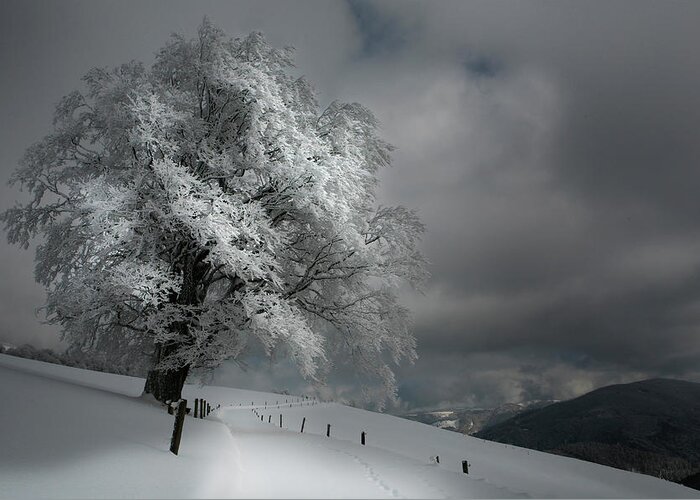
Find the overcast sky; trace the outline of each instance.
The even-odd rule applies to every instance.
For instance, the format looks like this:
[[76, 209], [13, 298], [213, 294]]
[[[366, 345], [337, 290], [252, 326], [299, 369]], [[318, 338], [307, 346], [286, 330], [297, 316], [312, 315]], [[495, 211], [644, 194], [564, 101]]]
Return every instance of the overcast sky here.
[[[414, 311], [420, 358], [416, 365], [399, 368], [400, 397], [405, 407], [464, 404], [485, 406], [536, 398], [569, 398], [605, 384], [662, 376], [700, 381], [700, 68], [698, 61], [700, 2], [657, 1], [361, 2], [52, 1], [4, 0], [0, 4], [0, 177], [6, 181], [26, 147], [50, 131], [53, 108], [60, 97], [80, 86], [80, 77], [94, 66], [113, 66], [134, 58], [149, 63], [172, 31], [192, 36], [204, 15], [233, 36], [260, 29], [274, 45], [296, 46], [298, 70], [316, 86], [322, 104], [334, 99], [360, 102], [371, 108], [382, 122], [384, 138], [395, 145], [394, 167], [382, 175], [381, 200], [417, 208], [428, 228], [423, 246], [433, 274], [425, 296], [407, 296], [406, 301]], [[56, 329], [39, 323], [35, 311], [45, 297], [33, 280], [33, 252], [10, 246], [0, 241], [0, 341], [58, 347]], [[213, 380], [253, 388], [300, 390], [303, 386], [285, 364], [254, 363], [247, 373], [225, 365]], [[330, 381], [329, 394], [355, 398], [353, 377], [342, 371]], [[0, 209], [10, 207], [19, 195], [2, 183]]]

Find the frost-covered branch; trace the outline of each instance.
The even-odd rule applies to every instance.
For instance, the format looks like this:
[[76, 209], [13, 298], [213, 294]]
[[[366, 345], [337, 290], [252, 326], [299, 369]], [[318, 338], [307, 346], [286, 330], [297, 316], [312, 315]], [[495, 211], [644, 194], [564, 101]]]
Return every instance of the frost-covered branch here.
[[251, 342], [259, 342], [270, 355], [283, 346], [305, 376], [314, 379], [336, 348], [344, 349], [362, 372], [380, 378], [384, 396], [392, 396], [396, 384], [389, 363], [415, 358], [415, 342], [409, 332], [409, 314], [395, 299], [399, 288], [405, 284], [419, 287], [426, 277], [424, 260], [416, 248], [424, 228], [415, 213], [402, 207], [376, 207], [377, 171], [389, 164], [392, 148], [378, 136], [378, 122], [368, 109], [358, 104], [335, 103], [320, 111], [310, 84], [290, 75], [291, 51], [272, 48], [258, 32], [241, 39], [230, 39], [206, 20], [193, 41], [177, 35], [159, 52], [152, 67], [133, 62], [112, 69], [93, 69], [84, 77], [85, 91], [71, 93], [57, 105], [53, 132], [28, 150], [11, 181], [29, 191], [29, 201], [1, 214], [11, 242], [26, 246], [38, 236], [36, 277], [47, 289], [47, 316], [77, 349], [137, 353], [154, 350], [156, 371], [169, 372], [197, 367], [213, 368], [223, 360], [241, 358]]

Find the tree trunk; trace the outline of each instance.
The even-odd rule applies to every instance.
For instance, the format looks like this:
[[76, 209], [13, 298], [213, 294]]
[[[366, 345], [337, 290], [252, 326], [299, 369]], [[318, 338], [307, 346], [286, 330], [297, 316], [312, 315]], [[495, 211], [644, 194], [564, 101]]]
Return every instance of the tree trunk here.
[[158, 363], [165, 357], [176, 350], [177, 346], [171, 345], [169, 346], [157, 345], [153, 368], [148, 373], [145, 386], [144, 391], [153, 395], [159, 401], [164, 403], [167, 401], [177, 401], [181, 399], [181, 392], [189, 371], [189, 366], [185, 366], [174, 370], [165, 370], [157, 369]]
[[[158, 400], [164, 403], [168, 401], [177, 401], [181, 399], [181, 392], [189, 371], [189, 365], [185, 365], [175, 369], [167, 370], [157, 369], [158, 365], [161, 361], [177, 351], [184, 344], [173, 342], [166, 344], [156, 344], [155, 349], [153, 368], [148, 373], [144, 391], [151, 394]], [[196, 259], [188, 255], [183, 264], [183, 284], [179, 294], [174, 300], [180, 304], [193, 305], [199, 302], [197, 294], [197, 284], [201, 274], [195, 272], [196, 263], [204, 257]], [[185, 339], [189, 337], [187, 323], [182, 322], [171, 325], [174, 330], [178, 330], [179, 338]], [[201, 254], [205, 256], [206, 252]]]

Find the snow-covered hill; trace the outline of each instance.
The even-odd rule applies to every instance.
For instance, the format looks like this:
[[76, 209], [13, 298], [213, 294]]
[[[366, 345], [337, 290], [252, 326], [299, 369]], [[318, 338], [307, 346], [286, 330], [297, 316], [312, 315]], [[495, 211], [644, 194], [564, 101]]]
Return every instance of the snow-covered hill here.
[[[186, 386], [185, 398], [202, 397], [223, 407], [203, 420], [186, 418], [179, 457], [168, 452], [173, 417], [147, 399], [140, 397], [143, 379], [87, 371], [0, 355], [0, 498], [121, 498], [268, 497], [423, 498], [612, 497], [698, 498], [698, 492], [672, 483], [576, 460], [485, 441], [395, 417], [329, 403], [313, 404], [288, 396], [218, 387]], [[471, 464], [468, 476], [461, 472], [462, 459]], [[360, 445], [360, 432], [367, 432], [367, 446]], [[325, 437], [327, 424], [331, 424], [331, 438]], [[303, 435], [299, 432], [303, 417], [306, 421]], [[429, 458], [440, 456], [439, 465]], [[281, 413], [284, 428], [278, 427]]]

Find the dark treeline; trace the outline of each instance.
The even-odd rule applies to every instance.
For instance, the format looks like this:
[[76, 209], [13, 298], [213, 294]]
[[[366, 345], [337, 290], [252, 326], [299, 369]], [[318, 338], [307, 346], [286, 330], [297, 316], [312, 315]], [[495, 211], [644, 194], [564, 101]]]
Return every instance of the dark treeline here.
[[693, 475], [700, 472], [700, 464], [694, 464], [683, 458], [637, 449], [617, 443], [611, 444], [596, 442], [581, 442], [564, 445], [558, 448], [544, 451], [570, 457], [597, 463], [616, 468], [649, 475], [676, 482], [680, 482]]
[[145, 377], [148, 369], [148, 359], [144, 357], [141, 362], [132, 359], [122, 362], [118, 359], [110, 359], [106, 356], [95, 355], [94, 353], [89, 356], [76, 349], [69, 349], [64, 352], [56, 352], [50, 349], [41, 349], [27, 344], [17, 347], [0, 346], [0, 353], [22, 358], [29, 359], [72, 367], [116, 374], [140, 377]]

